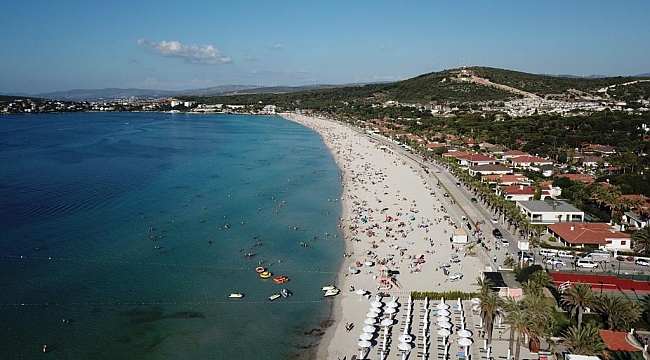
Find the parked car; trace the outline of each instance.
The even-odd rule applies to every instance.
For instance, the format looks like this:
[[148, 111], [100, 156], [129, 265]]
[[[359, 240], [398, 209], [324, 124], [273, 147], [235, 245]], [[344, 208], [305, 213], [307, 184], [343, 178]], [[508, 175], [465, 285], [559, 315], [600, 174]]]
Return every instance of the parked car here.
[[564, 261], [561, 259], [557, 257], [553, 257], [546, 260], [546, 264], [551, 265], [555, 267], [563, 267], [566, 265]]
[[507, 239], [503, 238], [501, 238], [500, 241], [502, 246], [505, 247], [509, 247], [509, 241]]
[[498, 222], [499, 221], [495, 218], [490, 218], [490, 220], [493, 224], [497, 224]]
[[492, 233], [495, 238], [501, 238], [503, 236], [499, 229], [495, 229], [497, 228], [493, 229]]
[[577, 267], [586, 268], [594, 268], [598, 267], [598, 264], [591, 260], [583, 259], [581, 259], [577, 261], [576, 265]]
[[559, 252], [558, 250], [557, 256], [563, 258], [574, 259], [575, 257], [571, 251], [564, 250], [560, 250]]
[[473, 197], [470, 199], [471, 204], [472, 203], [477, 203], [477, 199]]
[[518, 259], [521, 260], [523, 256], [523, 259], [528, 262], [534, 262], [534, 257], [533, 255], [526, 252], [519, 251], [518, 254]]
[[649, 267], [650, 266], [650, 262], [649, 260], [640, 258], [635, 260], [635, 264], [637, 265]]

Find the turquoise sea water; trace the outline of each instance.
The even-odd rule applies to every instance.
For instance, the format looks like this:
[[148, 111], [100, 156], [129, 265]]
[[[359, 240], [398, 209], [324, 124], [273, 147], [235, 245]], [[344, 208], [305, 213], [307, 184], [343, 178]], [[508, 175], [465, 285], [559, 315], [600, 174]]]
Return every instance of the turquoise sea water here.
[[[0, 117], [0, 359], [41, 359], [41, 345], [48, 344], [49, 359], [280, 359], [306, 355], [304, 348], [315, 340], [304, 334], [329, 317], [331, 303], [322, 298], [320, 287], [333, 281], [341, 260], [343, 245], [337, 224], [341, 203], [333, 200], [341, 196], [340, 172], [316, 132], [278, 117], [131, 113], [83, 113]], [[295, 296], [270, 302], [266, 298], [283, 287], [259, 278], [254, 269], [261, 260], [276, 275], [288, 275], [291, 280], [286, 286]], [[242, 300], [227, 299], [232, 291], [246, 294]]]

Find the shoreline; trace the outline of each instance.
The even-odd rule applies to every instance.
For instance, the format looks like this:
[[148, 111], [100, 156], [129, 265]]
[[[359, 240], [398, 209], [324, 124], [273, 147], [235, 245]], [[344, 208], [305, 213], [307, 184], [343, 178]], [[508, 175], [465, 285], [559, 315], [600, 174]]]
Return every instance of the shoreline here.
[[[397, 283], [390, 289], [381, 291], [405, 304], [411, 291], [439, 291], [468, 290], [484, 266], [463, 244], [451, 244], [451, 235], [463, 216], [447, 198], [437, 196], [436, 181], [412, 160], [395, 153], [360, 131], [331, 120], [291, 113], [277, 114], [288, 120], [307, 126], [318, 133], [329, 150], [341, 172], [342, 191], [341, 198], [342, 212], [340, 224], [343, 233], [345, 258], [342, 262], [335, 283], [342, 292], [334, 298], [330, 318], [331, 326], [323, 329], [324, 333], [315, 348], [309, 351], [309, 359], [347, 358], [359, 353], [358, 338], [370, 303], [378, 292], [379, 264], [386, 264], [397, 276]], [[452, 281], [447, 274], [462, 272], [463, 278]], [[368, 296], [362, 297], [349, 289], [366, 289]], [[355, 275], [349, 273], [348, 268], [356, 264], [361, 272]], [[417, 324], [406, 325], [413, 334], [420, 330]], [[404, 310], [400, 310], [394, 319], [402, 318]], [[372, 359], [378, 358], [374, 350], [368, 356]], [[351, 331], [346, 330], [347, 324], [354, 324]], [[463, 261], [450, 261], [454, 257]]]

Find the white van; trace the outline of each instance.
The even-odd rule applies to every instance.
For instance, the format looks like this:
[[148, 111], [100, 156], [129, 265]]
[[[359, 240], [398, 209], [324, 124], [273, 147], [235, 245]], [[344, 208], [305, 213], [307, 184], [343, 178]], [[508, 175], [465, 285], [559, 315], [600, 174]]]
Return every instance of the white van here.
[[583, 259], [578, 260], [576, 264], [578, 266], [576, 267], [587, 268], [594, 268], [598, 267], [598, 264], [593, 261], [586, 259], [583, 258]]
[[575, 257], [572, 253], [571, 251], [564, 250], [560, 250], [559, 252], [558, 250], [557, 256], [563, 258], [574, 259]]
[[542, 248], [539, 250], [539, 254], [543, 256], [548, 256], [546, 257], [554, 256], [558, 255], [558, 250], [554, 249], [548, 249]]

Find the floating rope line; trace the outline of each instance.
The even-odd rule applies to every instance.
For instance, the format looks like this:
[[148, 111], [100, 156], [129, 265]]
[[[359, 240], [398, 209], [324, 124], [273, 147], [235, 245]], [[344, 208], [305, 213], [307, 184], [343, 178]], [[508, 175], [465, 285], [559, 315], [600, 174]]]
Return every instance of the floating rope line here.
[[[250, 267], [220, 266], [208, 265], [198, 265], [186, 264], [166, 263], [146, 262], [111, 260], [81, 259], [66, 257], [53, 257], [37, 256], [19, 255], [5, 254], [1, 259], [23, 260], [38, 261], [58, 261], [84, 263], [110, 264], [129, 265], [156, 266], [202, 269], [222, 270], [253, 271], [258, 266]], [[337, 271], [305, 270], [295, 270], [290, 268], [285, 270], [300, 273], [311, 273], [334, 274], [343, 274]], [[269, 265], [275, 264], [274, 262]]]
[[119, 301], [107, 302], [56, 302], [34, 303], [30, 302], [18, 303], [0, 303], [1, 307], [51, 307], [92, 306], [138, 306], [187, 305], [195, 306], [230, 305], [251, 305], [266, 304], [276, 306], [276, 305], [299, 304], [313, 304], [322, 303], [328, 300], [299, 300], [295, 301], [291, 300], [279, 301], [249, 301], [234, 299], [230, 301], [189, 301], [185, 302], [181, 301], [159, 302], [123, 302]]

